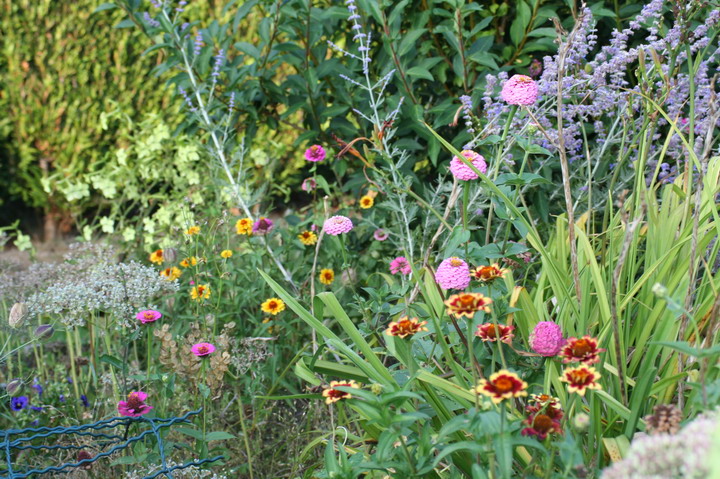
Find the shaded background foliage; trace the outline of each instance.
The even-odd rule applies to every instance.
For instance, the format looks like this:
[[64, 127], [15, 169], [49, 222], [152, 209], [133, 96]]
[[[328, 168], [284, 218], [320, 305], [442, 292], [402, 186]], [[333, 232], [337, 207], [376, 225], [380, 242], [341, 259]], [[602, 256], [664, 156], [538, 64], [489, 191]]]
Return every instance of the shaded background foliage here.
[[[0, 60], [0, 107], [5, 113], [0, 120], [0, 166], [11, 174], [0, 177], [0, 222], [44, 216], [45, 239], [53, 239], [58, 228], [67, 233], [79, 219], [103, 211], [102, 191], [79, 178], [90, 171], [100, 170], [118, 148], [125, 148], [133, 124], [142, 121], [145, 115], [156, 113], [177, 133], [193, 127], [172, 106], [162, 75], [171, 66], [157, 45], [149, 50], [140, 30], [117, 9], [106, 9], [96, 0], [69, 2], [0, 0], [2, 49]], [[349, 84], [339, 76], [348, 73], [340, 54], [328, 47], [328, 39], [341, 47], [351, 44], [354, 33], [346, 28], [344, 6], [327, 2], [250, 0], [223, 2], [191, 2], [186, 8], [187, 17], [197, 20], [190, 35], [202, 29], [205, 43], [217, 46], [206, 50], [197, 68], [212, 69], [212, 55], [222, 48], [230, 60], [224, 94], [235, 93], [235, 108], [252, 143], [249, 161], [256, 179], [272, 180], [271, 192], [279, 206], [296, 200], [290, 192], [303, 180], [298, 169], [303, 163], [296, 149], [317, 141], [339, 150], [338, 138], [347, 141], [375, 133], [356, 121], [352, 109], [365, 100], [349, 93]], [[555, 51], [553, 16], [569, 26], [578, 7], [573, 1], [535, 0], [481, 4], [456, 0], [381, 2], [365, 0], [359, 6], [372, 15], [366, 28], [381, 47], [370, 67], [379, 77], [395, 69], [387, 91], [394, 93], [388, 102], [396, 105], [404, 96], [402, 119], [397, 132], [401, 147], [413, 152], [414, 160], [405, 167], [426, 178], [436, 177], [441, 148], [422, 125], [421, 119], [459, 144], [470, 138], [461, 125], [452, 127], [459, 107], [458, 96], [468, 93], [478, 105], [486, 73], [502, 70], [526, 73], [532, 60]], [[590, 5], [596, 17], [611, 26], [639, 11], [640, 5], [598, 1]], [[120, 110], [130, 121], [107, 127], [101, 120], [101, 114]], [[341, 159], [326, 173], [342, 180], [350, 165]], [[151, 7], [149, 2], [129, 2], [138, 12]], [[154, 75], [145, 74], [155, 65]]]

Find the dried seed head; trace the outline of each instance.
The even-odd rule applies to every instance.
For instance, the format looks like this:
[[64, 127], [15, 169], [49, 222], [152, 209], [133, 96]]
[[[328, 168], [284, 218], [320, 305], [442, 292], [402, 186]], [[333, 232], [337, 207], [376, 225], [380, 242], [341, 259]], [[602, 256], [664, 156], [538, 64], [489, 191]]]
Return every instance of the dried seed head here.
[[655, 406], [653, 409], [653, 414], [649, 415], [644, 418], [646, 422], [646, 432], [649, 434], [661, 434], [665, 433], [674, 434], [680, 430], [680, 423], [682, 420], [682, 411], [676, 406], [671, 404], [669, 405], [660, 404]]
[[45, 324], [37, 327], [34, 332], [34, 336], [39, 340], [45, 340], [51, 338], [54, 333], [54, 329], [52, 325]]
[[23, 384], [21, 379], [14, 379], [7, 383], [6, 387], [6, 391], [9, 396], [14, 396], [20, 393]]
[[11, 309], [8, 320], [9, 324], [11, 328], [16, 328], [20, 327], [28, 315], [28, 306], [24, 303], [20, 302], [14, 304]]
[[174, 248], [169, 248], [164, 250], [163, 251], [163, 257], [165, 262], [170, 263], [174, 263], [177, 259], [177, 250]]

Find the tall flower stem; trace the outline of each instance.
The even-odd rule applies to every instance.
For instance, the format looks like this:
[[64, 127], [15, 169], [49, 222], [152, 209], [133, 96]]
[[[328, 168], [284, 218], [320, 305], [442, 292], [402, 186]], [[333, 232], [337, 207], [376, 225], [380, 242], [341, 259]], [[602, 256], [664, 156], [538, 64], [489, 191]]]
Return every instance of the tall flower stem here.
[[[504, 126], [503, 131], [499, 145], [497, 146], [495, 158], [490, 168], [494, 168], [493, 173], [492, 180], [495, 181], [499, 173], [505, 141], [506, 141], [511, 123], [517, 111], [517, 106], [513, 105], [509, 113]], [[489, 207], [487, 220], [486, 223], [486, 230], [485, 243], [489, 245], [491, 237], [491, 229], [494, 212], [494, 203], [491, 202]]]

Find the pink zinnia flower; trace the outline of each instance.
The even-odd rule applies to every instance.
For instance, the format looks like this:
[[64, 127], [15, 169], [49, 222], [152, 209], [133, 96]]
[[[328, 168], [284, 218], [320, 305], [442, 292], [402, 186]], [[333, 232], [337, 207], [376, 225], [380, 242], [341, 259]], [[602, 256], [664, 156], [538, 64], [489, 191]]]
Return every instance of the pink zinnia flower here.
[[313, 162], [319, 162], [325, 159], [326, 153], [322, 146], [318, 145], [313, 145], [305, 151], [305, 160]]
[[467, 288], [471, 280], [469, 271], [469, 267], [467, 263], [461, 259], [456, 257], [451, 257], [441, 262], [437, 269], [435, 276], [436, 283], [440, 285], [444, 289], [457, 289], [461, 290]]
[[133, 417], [139, 417], [149, 412], [153, 407], [146, 404], [147, 394], [141, 391], [134, 391], [129, 393], [126, 401], [119, 401], [117, 406], [119, 414], [122, 416]]
[[373, 235], [375, 240], [380, 241], [384, 241], [388, 238], [388, 234], [385, 230], [381, 229], [376, 229]]
[[558, 354], [565, 343], [562, 335], [562, 331], [559, 325], [550, 321], [542, 321], [537, 324], [530, 336], [530, 345], [533, 350], [542, 356], [550, 357]]
[[397, 257], [391, 261], [390, 266], [390, 270], [392, 274], [396, 274], [400, 273], [404, 275], [409, 275], [412, 271], [411, 266], [408, 261], [405, 257], [401, 256], [402, 257]]
[[323, 231], [327, 234], [334, 236], [351, 231], [354, 226], [352, 222], [349, 218], [340, 215], [336, 215], [329, 218], [325, 221], [323, 227]]
[[191, 349], [192, 353], [198, 357], [202, 357], [207, 356], [214, 352], [216, 349], [214, 345], [210, 343], [202, 342], [203, 343], [198, 343], [192, 346]]
[[[463, 181], [475, 180], [479, 177], [473, 170], [458, 157], [454, 156], [450, 164], [450, 170], [454, 177]], [[464, 150], [460, 153], [478, 169], [481, 173], [485, 174], [487, 170], [487, 165], [483, 156], [471, 150]]]
[[309, 192], [315, 189], [317, 185], [316, 180], [312, 178], [306, 178], [303, 182], [301, 186], [301, 189], [306, 192]]
[[163, 316], [160, 312], [153, 310], [144, 310], [136, 313], [136, 319], [143, 323], [143, 324], [155, 322]]
[[536, 102], [538, 95], [538, 87], [536, 82], [528, 76], [524, 75], [513, 75], [504, 85], [501, 92], [502, 99], [509, 104], [514, 105], [525, 106], [530, 105]]
[[265, 217], [261, 217], [261, 218], [254, 222], [252, 228], [253, 234], [258, 235], [263, 235], [268, 233], [272, 230], [273, 226], [273, 221]]

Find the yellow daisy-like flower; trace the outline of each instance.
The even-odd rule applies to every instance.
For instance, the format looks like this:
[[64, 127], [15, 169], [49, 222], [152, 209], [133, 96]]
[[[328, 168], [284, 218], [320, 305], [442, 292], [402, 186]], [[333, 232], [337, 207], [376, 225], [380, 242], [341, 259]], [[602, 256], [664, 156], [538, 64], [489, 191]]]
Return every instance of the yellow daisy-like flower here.
[[190, 236], [199, 234], [201, 230], [200, 228], [201, 227], [196, 225], [188, 228], [185, 232], [186, 235]]
[[278, 298], [270, 298], [263, 302], [261, 306], [262, 311], [269, 314], [276, 315], [285, 310], [286, 306], [282, 300]]
[[359, 206], [363, 209], [367, 209], [371, 208], [374, 204], [374, 198], [368, 195], [364, 195], [366, 196], [361, 197]]
[[163, 251], [162, 249], [158, 249], [150, 254], [149, 259], [150, 262], [157, 264], [162, 264], [164, 260]]
[[250, 236], [252, 234], [253, 220], [250, 218], [242, 218], [237, 221], [235, 225], [237, 235], [246, 235]]
[[198, 261], [196, 257], [193, 256], [191, 257], [186, 258], [179, 263], [182, 267], [186, 268], [197, 265]]
[[164, 270], [160, 271], [160, 275], [166, 279], [166, 280], [171, 281], [178, 279], [182, 274], [182, 272], [179, 268], [175, 267], [169, 267]]
[[225, 249], [227, 250], [223, 250], [220, 254], [221, 257], [225, 259], [229, 258], [233, 256], [233, 252], [231, 250]]
[[331, 269], [326, 269], [328, 268], [320, 270], [319, 279], [322, 284], [329, 285], [333, 283], [335, 275], [334, 271]]
[[314, 232], [310, 231], [303, 231], [302, 233], [298, 235], [298, 239], [305, 245], [307, 246], [314, 245], [316, 244], [318, 239], [316, 234]]
[[209, 285], [198, 285], [193, 287], [190, 294], [192, 299], [196, 301], [201, 301], [210, 297], [211, 291]]

